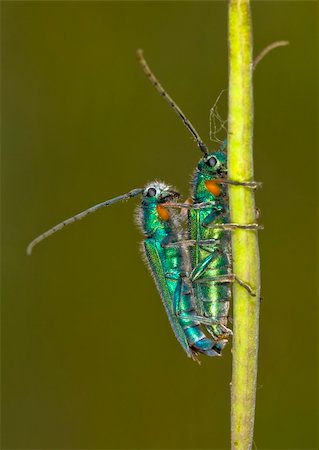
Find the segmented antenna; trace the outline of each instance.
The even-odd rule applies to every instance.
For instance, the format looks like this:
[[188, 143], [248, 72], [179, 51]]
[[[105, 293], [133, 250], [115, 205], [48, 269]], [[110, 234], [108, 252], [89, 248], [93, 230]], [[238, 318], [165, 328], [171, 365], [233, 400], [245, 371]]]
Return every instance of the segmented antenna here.
[[35, 245], [36, 245], [43, 240], [66, 226], [75, 222], [96, 211], [101, 208], [111, 205], [117, 202], [122, 201], [135, 197], [139, 195], [143, 192], [143, 188], [139, 188], [131, 190], [127, 193], [95, 205], [79, 213], [74, 216], [69, 218], [58, 224], [53, 227], [37, 237], [28, 245], [27, 250], [27, 254], [31, 255], [33, 249]]
[[137, 52], [137, 56], [142, 68], [144, 72], [151, 82], [152, 84], [159, 93], [168, 103], [172, 108], [179, 116], [185, 125], [191, 133], [195, 139], [199, 148], [204, 154], [206, 157], [208, 154], [208, 149], [191, 123], [184, 114], [178, 106], [172, 99], [164, 89], [150, 69], [143, 55], [143, 52], [140, 48]]

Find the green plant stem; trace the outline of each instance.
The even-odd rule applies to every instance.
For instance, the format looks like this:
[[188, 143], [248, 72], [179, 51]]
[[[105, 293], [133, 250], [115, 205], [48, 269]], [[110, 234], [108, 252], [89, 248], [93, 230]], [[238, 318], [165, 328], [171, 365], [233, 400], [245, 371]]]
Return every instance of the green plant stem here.
[[[232, 233], [233, 270], [237, 277], [249, 285], [256, 294], [254, 298], [247, 290], [236, 282], [233, 287], [233, 310], [234, 324], [231, 405], [231, 423], [232, 449], [241, 450], [247, 450], [252, 448], [255, 408], [258, 344], [259, 302], [260, 298], [260, 268], [257, 231], [251, 230], [235, 229]], [[230, 179], [238, 181], [253, 181], [253, 165], [252, 142], [253, 133], [252, 54], [252, 42], [249, 0], [230, 0], [229, 5], [229, 120], [228, 152], [228, 174]], [[230, 216], [231, 222], [241, 224], [250, 224], [256, 222], [254, 190], [241, 186], [229, 186]]]

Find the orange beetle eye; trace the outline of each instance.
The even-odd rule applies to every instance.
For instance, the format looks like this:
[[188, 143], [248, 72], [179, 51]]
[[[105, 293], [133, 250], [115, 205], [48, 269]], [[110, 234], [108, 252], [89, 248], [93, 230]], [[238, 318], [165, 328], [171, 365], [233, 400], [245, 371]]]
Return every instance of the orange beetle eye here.
[[212, 193], [215, 196], [220, 196], [221, 194], [221, 189], [219, 185], [216, 181], [212, 180], [207, 180], [206, 182], [205, 180], [205, 185], [208, 191]]
[[170, 215], [169, 211], [165, 207], [161, 205], [157, 205], [156, 208], [157, 212], [159, 216], [162, 220], [167, 221], [170, 219]]

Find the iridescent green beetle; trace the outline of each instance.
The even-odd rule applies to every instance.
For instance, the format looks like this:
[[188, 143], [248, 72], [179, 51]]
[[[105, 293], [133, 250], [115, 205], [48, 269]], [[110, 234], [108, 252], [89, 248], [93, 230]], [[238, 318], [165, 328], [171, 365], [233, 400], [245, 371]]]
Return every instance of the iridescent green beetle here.
[[227, 180], [227, 164], [226, 141], [218, 151], [210, 152], [191, 123], [177, 105], [167, 93], [153, 74], [143, 56], [142, 50], [138, 50], [137, 55], [144, 72], [156, 89], [178, 115], [191, 133], [204, 156], [199, 163], [193, 177], [192, 188], [192, 204], [167, 204], [168, 207], [188, 208], [188, 235], [183, 245], [188, 244], [192, 269], [189, 275], [189, 279], [193, 286], [196, 312], [201, 316], [209, 318], [214, 321], [212, 325], [206, 325], [207, 330], [217, 342], [224, 341], [232, 332], [226, 327], [231, 295], [231, 283], [236, 281], [254, 295], [250, 287], [232, 273], [231, 240], [230, 231], [235, 228], [256, 229], [260, 227], [256, 224], [240, 225], [229, 222], [229, 212], [227, 184], [239, 185], [254, 189], [260, 184], [255, 182], [239, 182]]
[[196, 359], [196, 354], [201, 353], [211, 356], [218, 356], [226, 343], [225, 339], [217, 342], [207, 338], [200, 329], [200, 323], [208, 325], [216, 321], [197, 314], [194, 308], [193, 290], [188, 280], [188, 254], [182, 246], [175, 246], [175, 242], [180, 242], [182, 237], [178, 229], [177, 218], [164, 205], [178, 195], [163, 183], [154, 182], [146, 186], [143, 195], [142, 204], [137, 213], [137, 220], [146, 238], [143, 242], [143, 248], [147, 263], [153, 276], [175, 335], [189, 357]]
[[135, 189], [125, 194], [98, 204], [58, 224], [33, 240], [27, 248], [27, 253], [31, 254], [33, 247], [44, 239], [68, 225], [103, 207], [141, 195], [142, 200], [136, 214], [137, 222], [145, 237], [142, 247], [146, 261], [156, 284], [173, 331], [180, 344], [188, 356], [198, 361], [197, 356], [199, 352], [209, 356], [219, 356], [226, 342], [225, 340], [216, 341], [206, 337], [200, 328], [200, 324], [210, 325], [214, 324], [214, 320], [197, 314], [194, 305], [193, 289], [187, 278], [187, 255], [182, 246], [177, 246], [173, 244], [182, 240], [178, 227], [178, 219], [164, 205], [180, 195], [165, 183], [155, 181], [142, 188]]

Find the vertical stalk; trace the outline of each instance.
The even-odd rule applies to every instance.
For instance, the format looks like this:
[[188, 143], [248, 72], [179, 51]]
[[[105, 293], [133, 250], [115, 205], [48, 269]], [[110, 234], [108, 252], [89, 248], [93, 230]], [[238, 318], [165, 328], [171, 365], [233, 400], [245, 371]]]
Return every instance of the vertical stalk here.
[[[235, 282], [233, 288], [233, 306], [234, 328], [231, 399], [231, 422], [232, 450], [247, 450], [252, 448], [255, 407], [258, 345], [258, 330], [260, 287], [260, 269], [257, 231], [240, 229], [235, 229], [232, 233], [233, 270], [237, 277], [249, 285], [257, 296], [251, 296], [245, 288]], [[228, 175], [231, 180], [242, 181], [253, 181], [253, 165], [252, 142], [253, 133], [252, 54], [252, 38], [249, 0], [230, 0], [229, 5], [229, 123], [228, 150]], [[248, 224], [256, 222], [254, 190], [241, 186], [229, 186], [230, 216], [231, 223]]]

